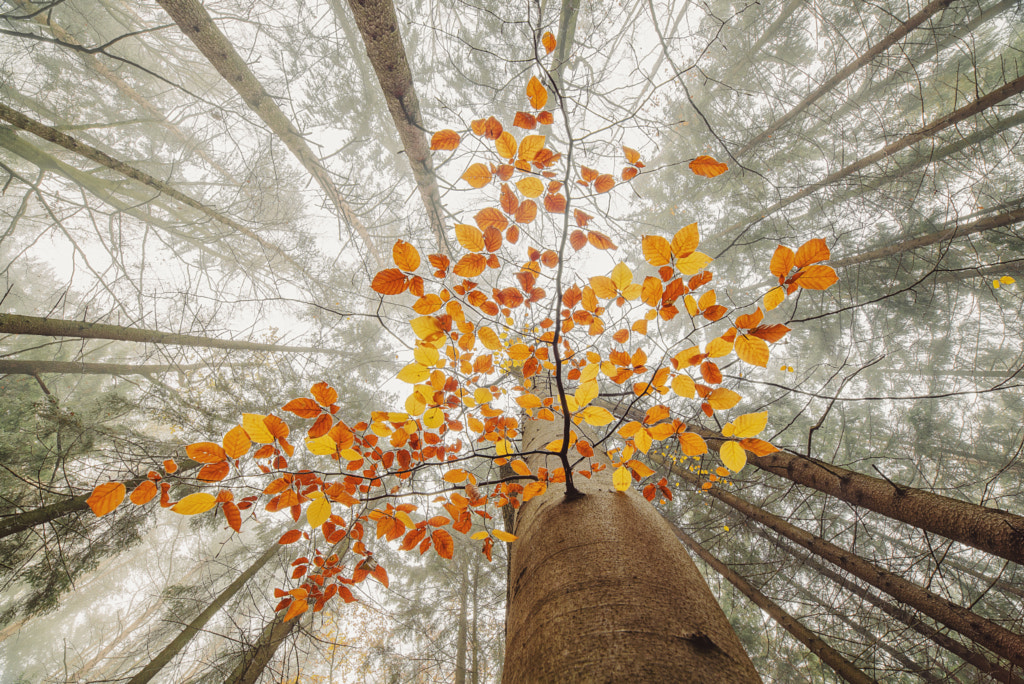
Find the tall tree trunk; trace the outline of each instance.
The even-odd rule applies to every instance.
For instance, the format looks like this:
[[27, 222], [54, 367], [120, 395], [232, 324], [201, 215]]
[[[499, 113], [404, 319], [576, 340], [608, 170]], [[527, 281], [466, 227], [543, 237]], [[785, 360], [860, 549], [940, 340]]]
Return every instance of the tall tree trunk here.
[[774, 620], [843, 678], [852, 684], [870, 684], [875, 681], [851, 663], [777, 604], [755, 588], [745, 579], [713, 555], [675, 524], [674, 531], [678, 538], [717, 572], [731, 583]]
[[[877, 566], [856, 555], [789, 523], [782, 519], [722, 489], [713, 486], [706, 492], [749, 518], [775, 531], [866, 582], [951, 628], [1019, 666], [1024, 666], [1024, 637], [947, 600], [900, 576]], [[697, 486], [701, 483], [696, 476], [678, 467], [672, 467], [673, 474]]]
[[801, 552], [780, 539], [775, 538], [763, 530], [754, 530], [759, 535], [842, 588], [863, 599], [883, 612], [979, 670], [1000, 682], [1011, 684], [1024, 684], [1024, 680], [992, 662], [988, 658], [922, 621], [918, 616], [888, 601], [862, 586], [848, 579], [810, 554]]
[[468, 597], [469, 591], [468, 558], [461, 558], [459, 606], [459, 621], [457, 635], [455, 673], [454, 684], [466, 684], [467, 637], [468, 631]]
[[277, 137], [283, 142], [322, 189], [350, 228], [360, 236], [366, 248], [374, 257], [379, 267], [383, 267], [384, 261], [362, 222], [342, 196], [327, 170], [310, 148], [298, 130], [284, 114], [222, 32], [217, 28], [208, 12], [197, 0], [159, 0], [160, 5], [228, 83], [232, 86], [251, 110], [258, 115]]
[[479, 612], [479, 598], [478, 594], [479, 584], [479, 574], [480, 564], [478, 556], [474, 556], [473, 562], [472, 583], [472, 605], [473, 615], [471, 629], [472, 657], [472, 676], [471, 680], [472, 684], [478, 684], [479, 680], [479, 647], [478, 634]]
[[920, 129], [904, 136], [874, 152], [817, 181], [808, 184], [801, 190], [778, 201], [761, 212], [756, 218], [751, 217], [730, 226], [716, 233], [717, 237], [745, 231], [781, 209], [816, 192], [820, 189], [844, 179], [859, 171], [916, 143], [931, 137], [953, 125], [978, 114], [1010, 97], [1024, 91], [1024, 76], [1021, 76], [966, 105]]
[[275, 254], [301, 271], [302, 267], [279, 248], [265, 241], [251, 229], [179, 191], [167, 183], [156, 178], [70, 136], [12, 109], [5, 104], [0, 103], [0, 120], [4, 120], [18, 128], [87, 158], [109, 169], [159, 191], [216, 221], [235, 230], [252, 239], [270, 253]]
[[449, 253], [444, 241], [444, 212], [419, 103], [414, 87], [411, 71], [402, 40], [394, 5], [391, 0], [347, 0], [361, 34], [370, 62], [373, 67], [409, 162], [436, 241], [436, 248], [443, 253]]
[[[760, 682], [734, 631], [695, 566], [676, 539], [671, 527], [637, 491], [618, 492], [613, 487], [610, 467], [588, 479], [579, 478], [580, 497], [566, 498], [564, 484], [549, 484], [546, 493], [523, 504], [517, 514], [515, 533], [520, 537], [511, 546], [510, 594], [503, 682], [614, 681]], [[562, 422], [534, 420], [526, 421], [521, 450], [525, 455], [562, 436]], [[539, 453], [527, 458], [531, 469], [560, 467], [557, 457]], [[572, 449], [570, 459], [580, 457]]]
[[304, 616], [283, 623], [283, 613], [278, 613], [267, 623], [253, 648], [246, 652], [242, 660], [225, 680], [225, 684], [254, 684], [260, 677], [282, 643], [303, 621]]
[[[29, 375], [47, 374], [102, 375], [143, 375], [191, 371], [212, 368], [208, 363], [189, 364], [168, 364], [156, 365], [73, 362], [34, 360], [0, 359], [0, 374]], [[255, 364], [224, 364], [225, 367], [253, 366]]]
[[16, 334], [110, 340], [249, 351], [346, 355], [345, 351], [314, 347], [289, 346], [233, 340], [224, 340], [200, 336], [165, 332], [72, 320], [54, 319], [12, 314], [0, 314], [0, 334]]
[[772, 135], [828, 92], [868, 64], [876, 57], [886, 51], [909, 33], [928, 19], [951, 4], [952, 0], [933, 0], [931, 2], [876, 44], [867, 50], [857, 59], [847, 65], [811, 92], [793, 108], [748, 142], [735, 156], [741, 157]]
[[128, 684], [143, 684], [148, 682], [176, 656], [209, 621], [216, 613], [220, 611], [265, 564], [279, 552], [281, 546], [275, 541], [244, 571], [233, 581], [198, 615], [154, 658], [129, 680]]

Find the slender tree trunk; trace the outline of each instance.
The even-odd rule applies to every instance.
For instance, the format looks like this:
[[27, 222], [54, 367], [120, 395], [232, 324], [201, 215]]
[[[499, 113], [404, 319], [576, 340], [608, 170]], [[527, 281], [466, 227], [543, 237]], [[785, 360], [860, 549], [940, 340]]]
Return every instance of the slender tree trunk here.
[[472, 684], [478, 684], [479, 680], [479, 643], [478, 639], [479, 605], [478, 595], [480, 562], [477, 555], [473, 561], [472, 586], [472, 605], [473, 615], [471, 629], [472, 657], [472, 676], [471, 680]]
[[263, 630], [258, 640], [252, 649], [247, 652], [239, 664], [225, 680], [225, 684], [254, 684], [260, 677], [282, 643], [292, 632], [298, 628], [305, 616], [293, 619], [287, 623], [283, 622], [283, 613], [279, 613], [273, 617]]
[[385, 263], [362, 222], [342, 196], [327, 170], [310, 148], [298, 130], [284, 114], [222, 32], [217, 28], [208, 12], [197, 0], [159, 0], [160, 5], [228, 83], [233, 87], [243, 100], [287, 147], [323, 190], [347, 224], [358, 233], [366, 248], [374, 257], [380, 268]]
[[562, 0], [559, 16], [559, 24], [556, 39], [556, 45], [552, 62], [551, 74], [558, 91], [564, 97], [565, 93], [564, 80], [564, 72], [568, 63], [573, 44], [580, 3], [580, 0]]
[[[33, 360], [10, 360], [0, 359], [0, 374], [31, 375], [43, 374], [108, 375], [143, 375], [191, 371], [212, 368], [209, 364], [202, 363], [192, 364], [174, 364], [156, 365], [100, 363]], [[223, 364], [228, 367], [252, 366], [255, 364]]]
[[244, 571], [233, 581], [198, 615], [153, 659], [129, 680], [128, 684], [142, 684], [148, 682], [176, 656], [194, 637], [238, 592], [267, 562], [277, 554], [281, 546], [275, 541]]
[[886, 51], [913, 30], [931, 17], [951, 4], [952, 0], [933, 0], [886, 37], [864, 52], [859, 58], [847, 65], [809, 94], [792, 109], [773, 123], [747, 143], [735, 156], [741, 157], [783, 127], [821, 97], [868, 64], [876, 57]]
[[18, 128], [87, 158], [109, 169], [152, 188], [200, 212], [210, 218], [241, 233], [254, 240], [269, 253], [276, 254], [301, 271], [301, 266], [279, 248], [266, 242], [251, 229], [192, 198], [164, 182], [68, 135], [32, 119], [0, 102], [0, 120], [4, 120]]
[[933, 244], [943, 242], [989, 230], [1015, 224], [1024, 221], [1024, 207], [1018, 209], [980, 219], [975, 221], [892, 244], [884, 247], [871, 250], [830, 262], [836, 268], [841, 268], [887, 257]]
[[402, 40], [394, 5], [391, 0], [347, 0], [361, 34], [368, 56], [386, 100], [387, 105], [405, 150], [439, 251], [448, 253], [444, 240], [444, 212], [419, 103], [414, 87], [411, 71]]
[[[917, 585], [896, 574], [883, 569], [854, 554], [816, 536], [724, 490], [713, 486], [706, 492], [749, 518], [766, 526], [875, 587], [953, 629], [1019, 666], [1024, 666], [1024, 637], [1013, 632]], [[681, 468], [673, 467], [672, 473], [700, 487], [699, 478]]]
[[897, 140], [843, 168], [826, 176], [822, 179], [808, 184], [801, 190], [780, 200], [764, 210], [758, 217], [745, 219], [716, 233], [716, 236], [724, 236], [738, 231], [743, 232], [783, 208], [814, 193], [822, 188], [835, 183], [909, 146], [933, 136], [953, 125], [978, 114], [1010, 97], [1024, 91], [1024, 75], [1006, 84], [924, 127]]
[[[901, 486], [891, 481], [862, 474], [811, 458], [781, 450], [765, 456], [749, 458], [748, 464], [829, 495], [855, 506], [863, 507], [891, 518], [1020, 564], [1024, 564], [1024, 517], [998, 509], [961, 501], [916, 488]], [[688, 429], [705, 439], [710, 450], [717, 451], [727, 439], [721, 433], [690, 425]], [[622, 409], [610, 402], [601, 402], [615, 414], [625, 414]]]
[[0, 334], [15, 334], [113, 340], [235, 350], [272, 352], [347, 355], [345, 351], [314, 347], [288, 346], [232, 340], [224, 340], [194, 335], [180, 334], [81, 321], [45, 318], [12, 314], [0, 314]]
[[858, 584], [848, 579], [810, 554], [804, 553], [760, 530], [755, 530], [756, 533], [842, 588], [863, 599], [883, 612], [979, 670], [1000, 682], [1011, 684], [1024, 684], [1024, 680], [990, 661], [983, 655], [971, 649], [937, 629], [925, 623], [916, 615], [888, 601]]
[[865, 674], [774, 602], [755, 588], [745, 579], [713, 555], [675, 524], [674, 531], [678, 538], [717, 572], [731, 583], [754, 603], [844, 679], [852, 684], [870, 684], [875, 680]]
[[[510, 684], [521, 682], [618, 681], [756, 682], [760, 681], [735, 634], [692, 561], [675, 538], [671, 527], [637, 491], [617, 492], [612, 485], [610, 467], [577, 484], [582, 496], [567, 500], [563, 484], [549, 484], [546, 493], [523, 504], [518, 511], [515, 532], [519, 538], [511, 546], [510, 594], [503, 682]], [[529, 453], [562, 436], [562, 421], [527, 420], [521, 452]], [[537, 454], [528, 458], [531, 469], [560, 467], [557, 456]], [[574, 449], [569, 458], [579, 458]]]
[[460, 572], [459, 618], [456, 649], [455, 684], [466, 684], [467, 637], [468, 631], [468, 596], [469, 592], [468, 559], [463, 557]]

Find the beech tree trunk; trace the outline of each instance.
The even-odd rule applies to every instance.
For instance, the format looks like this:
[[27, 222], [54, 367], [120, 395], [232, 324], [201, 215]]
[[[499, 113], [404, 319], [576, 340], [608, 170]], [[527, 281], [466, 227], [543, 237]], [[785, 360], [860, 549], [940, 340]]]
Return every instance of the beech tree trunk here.
[[283, 622], [283, 613], [277, 613], [264, 628], [255, 646], [244, 655], [243, 659], [225, 680], [225, 684], [254, 684], [260, 677], [282, 643], [301, 623], [305, 615], [294, 619], [288, 622]]
[[875, 681], [851, 663], [777, 604], [755, 588], [741, 576], [713, 555], [677, 526], [673, 526], [676, 536], [694, 552], [745, 595], [756, 605], [767, 613], [781, 626], [842, 677], [852, 684], [870, 684]]
[[180, 334], [72, 320], [54, 319], [12, 314], [0, 314], [0, 334], [15, 334], [98, 339], [236, 350], [278, 352], [344, 355], [348, 352], [317, 347], [289, 346], [233, 340], [224, 340], [194, 335]]
[[[749, 518], [775, 531], [875, 587], [953, 629], [1018, 666], [1024, 667], [1024, 637], [976, 614], [896, 574], [879, 567], [856, 555], [789, 523], [782, 519], [722, 489], [713, 486], [706, 492]], [[673, 467], [673, 474], [700, 487], [699, 479], [688, 471]]]
[[[35, 360], [0, 359], [0, 374], [30, 375], [47, 374], [63, 374], [130, 375], [143, 375], [180, 372], [212, 368], [209, 364], [202, 363], [192, 364], [162, 364], [158, 365], [73, 362]], [[238, 366], [238, 364], [224, 364], [228, 366]]]
[[[567, 500], [565, 484], [549, 484], [546, 493], [520, 506], [514, 531], [520, 538], [510, 545], [511, 561], [505, 662], [503, 673], [504, 684], [577, 681], [668, 682], [756, 682], [760, 680], [720, 607], [669, 525], [637, 491], [616, 492], [610, 466], [589, 479], [575, 477], [582, 496]], [[527, 420], [521, 450], [527, 454], [562, 436], [562, 421]], [[539, 453], [528, 458], [531, 469], [560, 467], [557, 457]], [[569, 458], [579, 458], [573, 449]]]
[[460, 572], [459, 618], [456, 649], [455, 684], [466, 684], [466, 675], [468, 620], [468, 595], [469, 591], [468, 560], [465, 556], [461, 560], [462, 565]]

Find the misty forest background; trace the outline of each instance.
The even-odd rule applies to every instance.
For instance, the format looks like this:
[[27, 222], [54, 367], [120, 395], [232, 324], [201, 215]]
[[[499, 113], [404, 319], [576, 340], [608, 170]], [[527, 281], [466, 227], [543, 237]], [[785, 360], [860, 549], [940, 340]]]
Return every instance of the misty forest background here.
[[[348, 6], [339, 0], [209, 1], [204, 6], [237, 53], [240, 81], [225, 79], [159, 4], [116, 0], [2, 0], [0, 17], [0, 680], [7, 682], [125, 682], [231, 586], [236, 588], [158, 675], [166, 682], [224, 682], [274, 628], [272, 586], [281, 586], [293, 554], [270, 552], [287, 523], [272, 516], [235, 534], [217, 517], [183, 518], [151, 505], [95, 518], [82, 502], [99, 482], [137, 479], [191, 442], [220, 436], [246, 412], [269, 413], [322, 379], [339, 389], [343, 416], [397, 406], [399, 312], [383, 310], [368, 283], [397, 238], [436, 252], [439, 220], [447, 232], [474, 201], [457, 182], [469, 157], [423, 152], [430, 133], [492, 114], [509, 123], [522, 102], [541, 31], [560, 33], [556, 71], [577, 136], [576, 161], [593, 167], [621, 165], [621, 144], [640, 150], [647, 168], [602, 200], [602, 228], [636, 264], [642, 234], [668, 235], [697, 220], [726, 298], [738, 305], [765, 290], [768, 259], [776, 245], [825, 238], [841, 281], [825, 293], [805, 292], [788, 312], [793, 330], [765, 370], [726, 369], [727, 383], [770, 414], [765, 438], [784, 448], [896, 483], [1024, 515], [1024, 375], [1024, 142], [1024, 11], [1017, 0], [881, 0], [865, 3], [834, 0], [406, 1], [395, 7], [419, 109], [396, 117]], [[263, 681], [498, 682], [502, 662], [506, 548], [489, 564], [475, 545], [459, 546], [451, 563], [427, 553], [419, 562], [378, 542], [374, 549], [391, 572], [391, 590], [360, 584], [360, 602], [302, 616], [253, 676]], [[1004, 661], [675, 477], [675, 500], [659, 506], [666, 517], [869, 676], [889, 682], [988, 680]], [[1014, 632], [1024, 632], [1024, 574], [1020, 566], [747, 466], [728, 491]], [[713, 568], [696, 561], [766, 682], [839, 681], [836, 675]], [[10, 314], [111, 325], [99, 338], [28, 334]], [[687, 161], [710, 154], [731, 168], [713, 181], [691, 174]], [[126, 166], [115, 169], [88, 150], [100, 151]], [[556, 125], [550, 144], [565, 149]]]

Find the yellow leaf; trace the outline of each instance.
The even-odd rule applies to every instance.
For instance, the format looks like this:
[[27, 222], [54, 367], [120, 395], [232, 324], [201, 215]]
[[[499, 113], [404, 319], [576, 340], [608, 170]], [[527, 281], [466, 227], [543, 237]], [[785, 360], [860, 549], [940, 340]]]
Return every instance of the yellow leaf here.
[[325, 496], [316, 500], [307, 508], [306, 515], [308, 524], [313, 528], [317, 528], [324, 524], [329, 519], [332, 512], [330, 502]]
[[543, 481], [535, 481], [525, 485], [522, 495], [523, 502], [530, 501], [528, 500], [546, 493], [547, 483]]
[[361, 454], [353, 449], [349, 448], [340, 451], [339, 456], [347, 461], [352, 462], [360, 460], [363, 458]]
[[595, 379], [590, 381], [581, 383], [578, 387], [575, 393], [575, 399], [578, 406], [582, 407], [586, 406], [598, 396], [599, 390], [598, 384]]
[[496, 149], [499, 155], [507, 159], [511, 159], [515, 156], [517, 148], [517, 143], [515, 138], [509, 131], [504, 131], [495, 142]]
[[642, 237], [642, 249], [645, 260], [651, 265], [657, 267], [671, 263], [672, 252], [669, 242], [664, 237], [652, 235], [647, 235]]
[[525, 161], [532, 161], [540, 150], [543, 149], [546, 142], [546, 136], [542, 135], [531, 135], [523, 138], [519, 146], [519, 159]]
[[480, 163], [474, 163], [462, 174], [462, 179], [467, 181], [471, 187], [479, 189], [485, 186], [491, 181], [492, 175], [489, 169], [484, 165]]
[[470, 252], [479, 252], [483, 250], [485, 246], [483, 234], [477, 227], [467, 224], [456, 224], [455, 228], [457, 240], [462, 247]]
[[243, 414], [243, 419], [242, 426], [245, 431], [253, 442], [268, 444], [274, 441], [273, 435], [269, 430], [264, 422], [265, 416], [258, 414]]
[[653, 439], [647, 429], [640, 429], [633, 437], [634, 443], [640, 451], [646, 454], [653, 444]]
[[678, 437], [683, 453], [688, 456], [698, 456], [707, 453], [707, 446], [705, 441], [697, 434], [689, 432], [684, 432]]
[[509, 464], [513, 471], [519, 475], [524, 476], [530, 476], [532, 474], [527, 464], [522, 459], [514, 459]]
[[496, 454], [500, 456], [506, 456], [515, 452], [515, 447], [508, 439], [502, 439], [497, 442], [495, 446]]
[[418, 346], [414, 351], [414, 357], [416, 362], [426, 367], [431, 367], [435, 365], [439, 359], [439, 353], [437, 349], [427, 346]]
[[518, 538], [517, 536], [502, 530], [494, 529], [496, 530], [492, 530], [491, 535], [495, 538], [506, 543], [510, 543], [514, 541]]
[[611, 280], [619, 291], [624, 291], [630, 284], [631, 286], [633, 280], [631, 271], [625, 263], [619, 262], [613, 269], [611, 273]]
[[437, 320], [431, 316], [421, 316], [411, 320], [411, 326], [418, 339], [429, 340], [443, 334], [443, 330]]
[[680, 374], [675, 377], [672, 382], [672, 390], [679, 396], [686, 398], [694, 398], [695, 394], [695, 382], [688, 375]]
[[784, 301], [785, 297], [784, 289], [780, 286], [774, 288], [764, 295], [763, 301], [766, 311], [770, 311], [779, 306]]
[[767, 422], [767, 411], [762, 412], [742, 415], [737, 418], [731, 423], [733, 427], [733, 436], [740, 438], [748, 438], [753, 437], [760, 433], [766, 426]]
[[1003, 276], [998, 280], [1004, 285], [1010, 285], [1015, 283], [1015, 279], [1010, 276]]
[[497, 351], [503, 348], [502, 343], [495, 331], [486, 325], [478, 329], [477, 334], [480, 341], [486, 348], [493, 351]]
[[746, 465], [746, 452], [737, 442], [729, 441], [722, 445], [719, 452], [722, 462], [731, 470], [736, 474]]
[[645, 464], [637, 460], [634, 459], [627, 462], [626, 465], [636, 473], [640, 478], [648, 477], [655, 474], [655, 471]]
[[614, 486], [617, 491], [625, 491], [629, 489], [632, 479], [629, 470], [622, 466], [618, 466], [614, 472], [613, 477], [613, 482]]
[[526, 88], [526, 94], [530, 101], [531, 105], [534, 109], [539, 110], [543, 108], [547, 102], [548, 94], [546, 90], [539, 80], [535, 76], [531, 76]]
[[706, 351], [709, 357], [716, 358], [728, 355], [733, 350], [733, 343], [727, 341], [720, 337], [717, 337], [707, 344]]
[[419, 383], [428, 378], [430, 373], [428, 368], [418, 363], [411, 363], [404, 367], [397, 375], [398, 380], [411, 384]]
[[173, 511], [183, 515], [193, 515], [202, 513], [211, 509], [216, 505], [217, 501], [215, 496], [209, 493], [203, 492], [199, 492], [188, 495], [178, 502], [172, 508]]
[[334, 454], [338, 446], [328, 433], [320, 437], [305, 440], [306, 447], [312, 454], [324, 456]]
[[687, 256], [678, 258], [676, 262], [676, 268], [682, 273], [686, 275], [694, 275], [706, 268], [712, 261], [711, 257], [701, 252], [695, 252]]
[[737, 355], [740, 359], [752, 365], [766, 367], [770, 356], [769, 349], [766, 342], [761, 338], [751, 335], [738, 335], [735, 342], [735, 347]]
[[590, 363], [585, 366], [581, 372], [580, 381], [582, 383], [596, 379], [600, 369], [600, 364], [596, 363]]
[[425, 427], [432, 429], [438, 429], [444, 422], [444, 411], [439, 407], [432, 407], [423, 413], [423, 423]]
[[695, 298], [691, 295], [687, 294], [684, 298], [684, 304], [687, 311], [690, 316], [697, 316], [700, 311]]
[[531, 393], [526, 393], [515, 400], [522, 408], [527, 409], [540, 407], [542, 403], [539, 397]]
[[489, 537], [489, 533], [486, 531], [480, 531], [471, 535], [471, 540], [480, 540], [485, 539]]
[[680, 229], [674, 236], [671, 242], [671, 252], [677, 258], [685, 257], [695, 252], [699, 244], [699, 233], [697, 223], [691, 223]]
[[601, 299], [610, 299], [618, 296], [618, 291], [614, 282], [611, 278], [604, 276], [594, 276], [590, 278], [590, 283], [596, 296]]
[[539, 197], [544, 191], [544, 185], [539, 179], [532, 177], [526, 177], [517, 182], [516, 185], [518, 189], [525, 197], [534, 198]]
[[474, 398], [478, 404], [485, 404], [493, 400], [493, 395], [490, 389], [486, 388], [478, 388], [474, 390]]
[[426, 407], [426, 402], [418, 392], [415, 392], [406, 399], [405, 406], [407, 412], [412, 416], [418, 416], [422, 414]]
[[599, 427], [609, 424], [615, 419], [611, 412], [604, 408], [596, 406], [589, 406], [581, 411], [578, 415], [587, 423], [593, 426]]
[[733, 408], [741, 399], [741, 395], [733, 391], [726, 388], [719, 387], [713, 390], [706, 399], [713, 409], [718, 410], [727, 410]]

